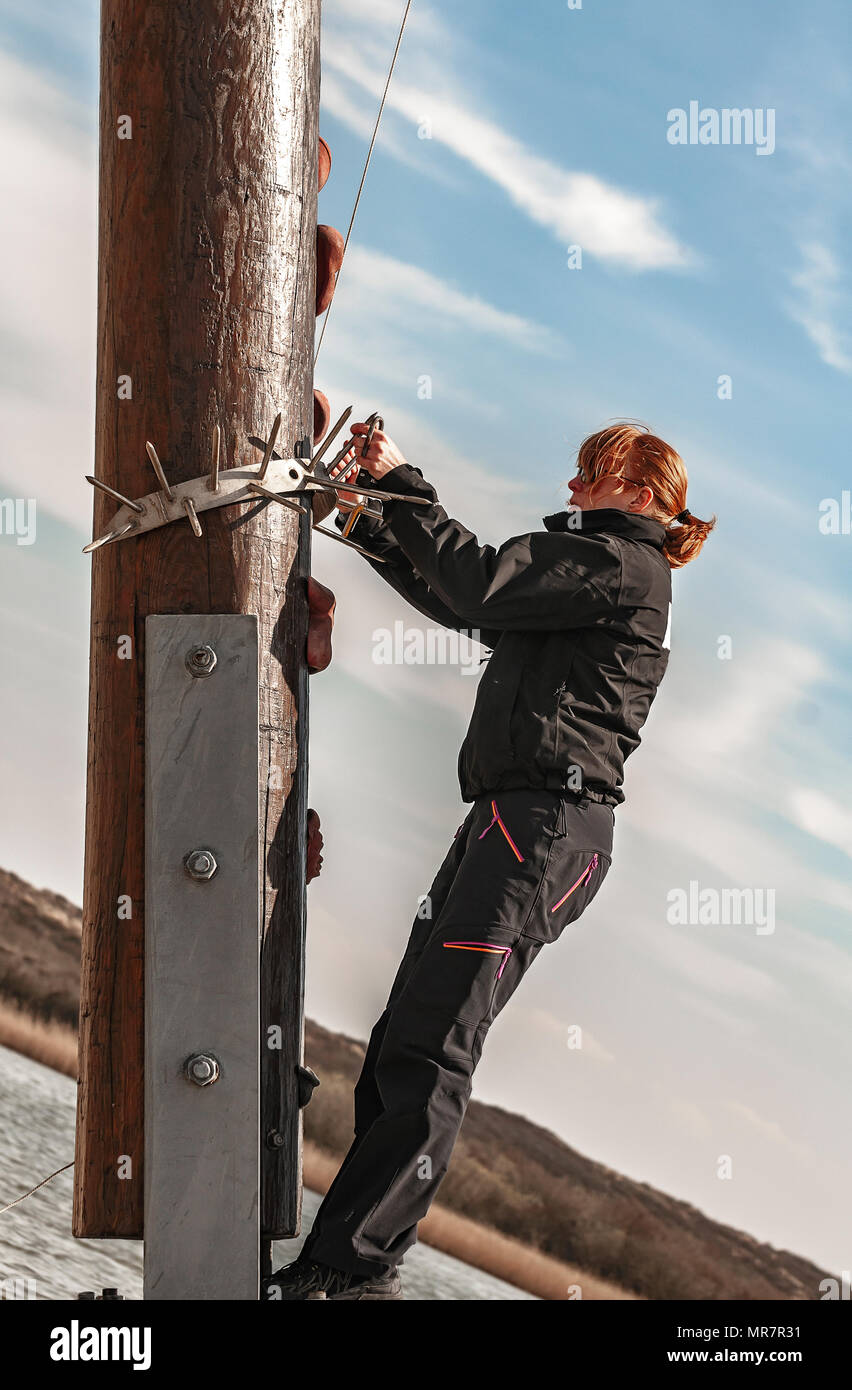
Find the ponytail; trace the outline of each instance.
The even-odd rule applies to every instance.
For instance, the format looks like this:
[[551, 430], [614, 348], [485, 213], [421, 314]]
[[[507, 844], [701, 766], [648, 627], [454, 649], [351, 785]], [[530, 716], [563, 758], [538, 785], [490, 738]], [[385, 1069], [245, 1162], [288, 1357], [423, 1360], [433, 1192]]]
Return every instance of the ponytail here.
[[654, 503], [646, 514], [663, 523], [666, 528], [663, 552], [672, 568], [682, 567], [699, 554], [707, 537], [716, 524], [716, 517], [705, 523], [686, 509], [687, 472], [681, 456], [661, 438], [652, 434], [646, 425], [637, 422], [623, 421], [611, 425], [584, 440], [578, 452], [578, 465], [587, 482], [589, 494], [593, 499], [596, 485], [606, 479], [611, 483], [616, 479], [649, 487], [654, 495]]
[[717, 524], [714, 516], [708, 523], [694, 516], [685, 508], [667, 528], [663, 548], [663, 552], [672, 568], [679, 568], [693, 560], [700, 552], [708, 535]]

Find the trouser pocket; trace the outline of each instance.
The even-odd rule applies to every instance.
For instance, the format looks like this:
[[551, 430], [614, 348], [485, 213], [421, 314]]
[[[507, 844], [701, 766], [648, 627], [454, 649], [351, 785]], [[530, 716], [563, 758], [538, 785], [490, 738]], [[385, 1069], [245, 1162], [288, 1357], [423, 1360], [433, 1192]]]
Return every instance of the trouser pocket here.
[[524, 932], [528, 938], [543, 943], [554, 942], [568, 925], [578, 920], [597, 894], [611, 866], [612, 834], [612, 814], [608, 806], [586, 802], [576, 804], [564, 802], [558, 819], [542, 888]]
[[609, 869], [611, 861], [609, 856], [600, 851], [586, 849], [572, 850], [564, 854], [557, 853], [553, 856], [545, 892], [541, 896], [534, 920], [529, 924], [526, 934], [532, 939], [546, 943], [555, 941], [566, 927], [579, 919], [597, 894]]
[[428, 944], [410, 979], [409, 988], [412, 998], [421, 1005], [437, 1011], [446, 1018], [461, 1023], [477, 1025], [489, 1015], [495, 991], [505, 972], [517, 943], [517, 934], [493, 929], [485, 933], [466, 932], [463, 937], [453, 932], [437, 933]]

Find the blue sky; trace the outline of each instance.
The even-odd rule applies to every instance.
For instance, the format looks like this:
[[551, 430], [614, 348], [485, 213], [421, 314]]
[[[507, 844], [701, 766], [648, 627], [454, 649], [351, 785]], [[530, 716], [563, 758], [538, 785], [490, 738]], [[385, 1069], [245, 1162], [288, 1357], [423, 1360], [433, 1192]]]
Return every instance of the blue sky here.
[[[391, 436], [438, 487], [446, 506], [491, 543], [532, 527], [561, 504], [579, 440], [612, 417], [641, 417], [682, 452], [690, 472], [689, 507], [720, 522], [700, 561], [676, 576], [671, 666], [639, 750], [629, 763], [613, 869], [594, 910], [529, 979], [493, 1031], [477, 1079], [480, 1096], [528, 1112], [587, 1154], [692, 1201], [713, 1215], [841, 1269], [852, 1261], [847, 1172], [851, 1140], [844, 1027], [851, 985], [849, 536], [820, 533], [820, 502], [852, 488], [847, 429], [852, 357], [850, 246], [850, 12], [844, 3], [601, 3], [415, 3], [316, 377], [334, 409], [383, 410]], [[0, 534], [3, 769], [10, 795], [0, 831], [0, 864], [80, 901], [89, 563], [79, 552], [89, 535], [94, 348], [96, 4], [1, 3], [0, 101], [6, 206], [0, 326], [4, 428], [0, 496], [38, 496], [38, 542], [24, 548]], [[313, 573], [339, 593], [334, 666], [312, 682], [312, 795], [327, 834], [326, 869], [310, 891], [309, 1012], [362, 1038], [382, 1005], [416, 905], [460, 818], [454, 762], [475, 683], [448, 667], [376, 666], [374, 631], [408, 615], [358, 558], [317, 537]], [[345, 230], [402, 7], [396, 0], [328, 0], [324, 7], [322, 130], [334, 154], [319, 217]], [[743, 927], [673, 927], [666, 921], [666, 893], [697, 879], [703, 886], [775, 889], [777, 930], [761, 937]], [[666, 113], [694, 100], [704, 107], [773, 108], [777, 148], [670, 145]], [[381, 731], [371, 748], [336, 732], [344, 719]], [[568, 245], [582, 245], [582, 270], [568, 269]], [[568, 1028], [583, 1027], [584, 1048], [568, 1050]], [[717, 1178], [719, 1156], [732, 1156], [733, 1179]], [[720, 375], [732, 377], [732, 399], [717, 398]], [[717, 656], [722, 636], [731, 637], [732, 660]]]

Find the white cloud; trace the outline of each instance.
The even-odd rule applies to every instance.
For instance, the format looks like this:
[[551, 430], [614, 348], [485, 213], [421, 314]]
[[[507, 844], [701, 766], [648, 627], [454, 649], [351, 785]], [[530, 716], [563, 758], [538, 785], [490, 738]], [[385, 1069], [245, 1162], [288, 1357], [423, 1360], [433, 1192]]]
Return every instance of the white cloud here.
[[790, 809], [793, 820], [802, 829], [814, 837], [839, 848], [852, 858], [852, 810], [816, 788], [799, 787], [793, 789], [790, 796]]
[[551, 330], [524, 317], [501, 310], [478, 297], [465, 294], [446, 282], [418, 267], [375, 251], [353, 245], [347, 253], [345, 276], [356, 281], [361, 296], [369, 295], [372, 312], [391, 313], [394, 318], [407, 317], [413, 309], [422, 320], [442, 321], [439, 326], [457, 328], [459, 324], [466, 330], [502, 339], [527, 352], [535, 354], [550, 354], [558, 350], [560, 340]]
[[662, 1099], [662, 1104], [667, 1108], [680, 1131], [690, 1138], [703, 1140], [710, 1137], [713, 1132], [712, 1124], [703, 1109], [693, 1101], [666, 1095]]
[[669, 712], [667, 736], [679, 750], [683, 764], [719, 775], [727, 784], [744, 772], [751, 776], [755, 763], [744, 769], [742, 758], [755, 759], [765, 740], [825, 672], [825, 664], [818, 651], [782, 637], [768, 637], [758, 642], [745, 640], [732, 661], [719, 663], [720, 678], [712, 692], [701, 703]]
[[[568, 169], [539, 155], [492, 120], [460, 101], [456, 94], [464, 85], [463, 75], [450, 72], [454, 47], [427, 11], [428, 24], [410, 39], [406, 64], [424, 75], [420, 82], [405, 81], [397, 72], [389, 90], [387, 106], [415, 128], [428, 119], [432, 136], [500, 188], [512, 203], [533, 221], [546, 228], [564, 245], [577, 243], [597, 258], [632, 270], [681, 269], [693, 264], [694, 257], [662, 221], [659, 200], [624, 191], [589, 172]], [[337, 7], [337, 23], [323, 37], [324, 68], [379, 101], [390, 54], [386, 34], [380, 43], [365, 30], [365, 19], [387, 24], [387, 9], [381, 4], [366, 15], [357, 14], [357, 33], [338, 22], [347, 14], [356, 15], [350, 6]], [[359, 108], [352, 100], [344, 106], [339, 85], [332, 96], [341, 119]], [[359, 132], [364, 123], [358, 118], [350, 122]]]
[[533, 1031], [539, 1032], [548, 1045], [565, 1051], [572, 1062], [582, 1066], [584, 1059], [607, 1064], [613, 1064], [617, 1058], [591, 1032], [587, 1027], [581, 1027], [578, 1034], [575, 1025], [546, 1008], [539, 1006], [527, 1007], [518, 1003], [514, 1010], [518, 1024], [523, 1028], [525, 1036], [530, 1036]]
[[[365, 156], [374, 130], [376, 113], [373, 103], [365, 104], [359, 91], [345, 82], [333, 70], [326, 68], [322, 77], [322, 106], [323, 116], [331, 115], [363, 139]], [[391, 128], [389, 124], [383, 121], [376, 146], [391, 155], [398, 161], [420, 171], [421, 165], [412, 152]], [[449, 175], [433, 169], [431, 175], [444, 184], [453, 183]]]
[[852, 322], [850, 294], [844, 287], [844, 278], [833, 252], [821, 242], [813, 241], [801, 247], [803, 267], [791, 277], [792, 286], [799, 292], [797, 300], [790, 306], [791, 317], [803, 328], [825, 364], [846, 374], [852, 374], [852, 335], [849, 328], [838, 325], [838, 316], [845, 316], [848, 322]]
[[731, 1114], [743, 1121], [762, 1139], [770, 1144], [778, 1146], [804, 1160], [813, 1160], [816, 1156], [810, 1146], [794, 1140], [789, 1137], [777, 1121], [766, 1119], [748, 1106], [736, 1101], [729, 1101], [727, 1107]]
[[[770, 957], [766, 957], [766, 969], [759, 969], [702, 942], [695, 933], [703, 929], [692, 926], [660, 929], [656, 927], [646, 933], [647, 950], [655, 952], [665, 967], [680, 974], [695, 988], [740, 1001], [742, 1007], [761, 1002], [780, 1002], [786, 987], [770, 972]], [[721, 928], [711, 929], [720, 932]]]
[[24, 496], [36, 494], [43, 503], [87, 526], [92, 502], [82, 475], [91, 470], [93, 385], [95, 342], [96, 153], [93, 139], [80, 131], [80, 108], [32, 71], [4, 55], [0, 60], [0, 145], [3, 149], [4, 208], [2, 246], [4, 264], [15, 271], [4, 276], [0, 298], [0, 360], [4, 385], [0, 388], [4, 411], [3, 452], [0, 469], [5, 484]]

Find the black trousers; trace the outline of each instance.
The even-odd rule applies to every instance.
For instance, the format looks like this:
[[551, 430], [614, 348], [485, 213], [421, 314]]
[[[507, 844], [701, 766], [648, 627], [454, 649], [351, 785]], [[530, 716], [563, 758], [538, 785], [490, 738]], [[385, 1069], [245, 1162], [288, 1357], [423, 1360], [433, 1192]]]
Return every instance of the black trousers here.
[[312, 1258], [342, 1270], [365, 1275], [397, 1263], [416, 1238], [417, 1222], [426, 1214], [444, 1175], [470, 1098], [472, 1078], [488, 1029], [542, 949], [578, 918], [599, 888], [612, 860], [613, 813], [607, 805], [546, 792], [519, 790], [477, 800], [460, 828], [418, 914], [386, 1006], [372, 1033], [355, 1093], [355, 1138], [318, 1214], [304, 1251]]

